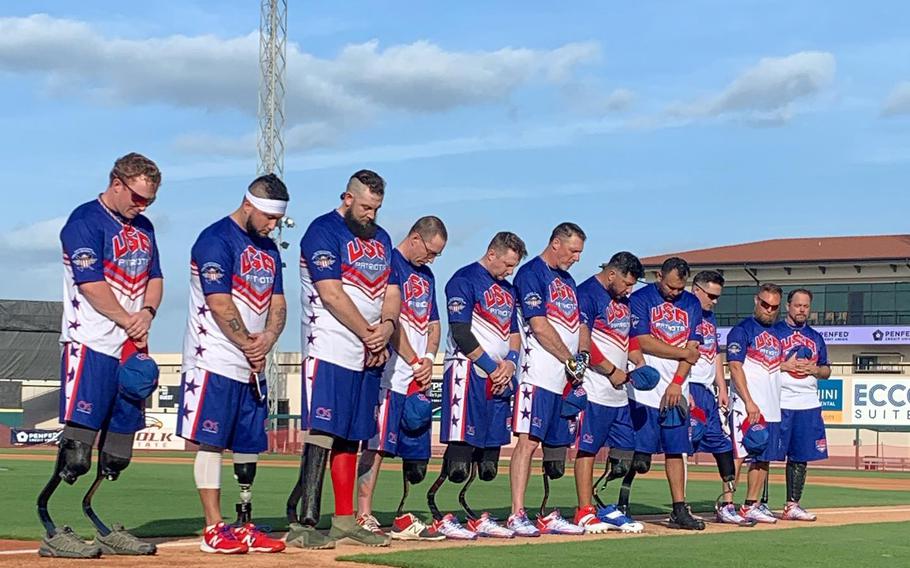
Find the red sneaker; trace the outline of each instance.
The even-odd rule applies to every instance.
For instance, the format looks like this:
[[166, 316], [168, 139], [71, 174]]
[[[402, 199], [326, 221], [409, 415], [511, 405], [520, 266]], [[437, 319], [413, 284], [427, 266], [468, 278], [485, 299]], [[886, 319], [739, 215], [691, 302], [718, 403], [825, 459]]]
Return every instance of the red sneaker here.
[[245, 525], [234, 528], [234, 533], [237, 539], [246, 545], [250, 552], [255, 552], [274, 553], [283, 551], [286, 546], [282, 540], [274, 539], [258, 529], [252, 522]]
[[249, 548], [245, 543], [238, 539], [231, 527], [221, 522], [209, 528], [205, 529], [200, 549], [204, 552], [210, 553], [231, 554], [244, 554], [248, 552]]

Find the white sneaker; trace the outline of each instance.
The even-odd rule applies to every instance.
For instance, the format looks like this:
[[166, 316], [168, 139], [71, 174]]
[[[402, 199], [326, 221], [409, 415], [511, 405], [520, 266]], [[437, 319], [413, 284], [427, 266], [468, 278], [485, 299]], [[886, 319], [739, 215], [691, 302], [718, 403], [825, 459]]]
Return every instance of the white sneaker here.
[[739, 526], [750, 527], [755, 525], [757, 521], [744, 518], [739, 514], [735, 505], [730, 503], [717, 509], [716, 516], [717, 523], [726, 524], [730, 524]]
[[356, 523], [366, 530], [370, 531], [370, 532], [379, 536], [386, 536], [386, 533], [382, 529], [377, 519], [371, 514], [366, 514], [358, 517], [357, 516]]
[[549, 515], [537, 518], [537, 526], [542, 534], [579, 535], [585, 534], [585, 528], [569, 522], [561, 516], [558, 509], [554, 509]]
[[480, 537], [501, 538], [512, 539], [515, 535], [514, 531], [500, 525], [493, 520], [488, 512], [483, 512], [479, 519], [469, 520], [467, 523], [468, 528]]
[[444, 515], [443, 519], [434, 521], [432, 525], [433, 530], [444, 535], [447, 539], [460, 540], [477, 540], [477, 534], [461, 525], [456, 517], [452, 513]]
[[597, 513], [597, 517], [612, 530], [619, 530], [625, 533], [641, 533], [644, 529], [643, 523], [634, 520], [625, 514], [613, 504], [598, 509]]
[[515, 536], [522, 537], [538, 537], [542, 533], [530, 522], [524, 509], [522, 509], [516, 514], [510, 515], [507, 521], [507, 528], [513, 532]]
[[396, 518], [391, 528], [390, 535], [393, 540], [412, 541], [440, 541], [446, 539], [445, 535], [426, 525], [414, 515], [410, 513], [406, 513]]
[[742, 517], [748, 520], [755, 521], [756, 523], [775, 524], [777, 520], [767, 507], [763, 507], [761, 503], [756, 503], [748, 507], [744, 505], [741, 507], [739, 512]]
[[574, 523], [579, 526], [584, 528], [586, 534], [598, 534], [606, 532], [610, 529], [610, 526], [598, 519], [595, 508], [589, 505], [577, 509], [574, 519]]
[[803, 509], [798, 503], [788, 502], [783, 512], [782, 517], [785, 520], [802, 521], [813, 522], [817, 520], [817, 516], [814, 514]]

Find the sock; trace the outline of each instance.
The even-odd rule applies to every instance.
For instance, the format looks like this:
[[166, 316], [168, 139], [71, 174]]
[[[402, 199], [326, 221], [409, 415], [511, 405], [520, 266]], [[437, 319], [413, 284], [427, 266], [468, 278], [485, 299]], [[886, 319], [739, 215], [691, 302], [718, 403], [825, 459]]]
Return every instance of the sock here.
[[336, 516], [349, 516], [354, 514], [353, 498], [356, 475], [357, 452], [346, 452], [339, 450], [332, 450], [330, 465]]
[[749, 507], [750, 506], [754, 505], [756, 502], [756, 500], [746, 499], [744, 502], [745, 506]]

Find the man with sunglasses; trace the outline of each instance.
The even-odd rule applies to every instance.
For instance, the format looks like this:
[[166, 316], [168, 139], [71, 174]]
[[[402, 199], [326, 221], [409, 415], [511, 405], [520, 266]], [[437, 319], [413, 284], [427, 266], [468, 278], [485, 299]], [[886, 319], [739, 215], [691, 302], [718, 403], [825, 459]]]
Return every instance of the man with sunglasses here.
[[818, 393], [818, 381], [829, 378], [832, 370], [828, 364], [826, 343], [822, 335], [807, 323], [811, 310], [812, 292], [804, 287], [790, 291], [787, 300], [787, 317], [777, 324], [776, 328], [781, 341], [784, 360], [781, 366], [782, 387], [781, 404], [781, 453], [777, 459], [786, 459], [787, 502], [782, 515], [783, 520], [816, 521], [816, 515], [803, 509], [799, 503], [806, 478], [807, 462], [825, 459], [828, 457], [826, 435]]
[[[413, 432], [403, 423], [406, 400], [429, 389], [436, 356], [440, 341], [440, 326], [435, 291], [435, 278], [430, 266], [442, 253], [447, 241], [447, 228], [437, 216], [425, 216], [417, 220], [405, 237], [392, 252], [392, 263], [399, 277], [401, 293], [401, 311], [398, 325], [391, 336], [389, 358], [383, 370], [379, 400], [378, 433], [364, 445], [358, 468], [358, 525], [380, 536], [386, 536], [372, 512], [373, 492], [384, 457], [401, 457], [404, 485], [419, 483], [425, 477], [431, 450], [431, 423]], [[412, 513], [402, 513], [395, 519], [390, 534], [393, 540], [443, 540], [445, 536], [429, 528]], [[422, 403], [429, 407], [430, 401], [421, 399]]]
[[660, 375], [660, 381], [656, 388], [646, 391], [633, 388], [629, 389], [631, 418], [635, 432], [635, 448], [630, 469], [623, 484], [630, 484], [635, 475], [649, 472], [652, 454], [663, 453], [665, 457], [666, 473], [672, 500], [672, 510], [669, 520], [669, 527], [687, 530], [705, 530], [704, 521], [692, 516], [686, 501], [684, 455], [691, 451], [688, 419], [674, 419], [681, 413], [686, 415], [689, 371], [700, 357], [698, 347], [703, 341], [700, 331], [703, 310], [697, 298], [685, 289], [690, 272], [689, 264], [680, 257], [670, 257], [664, 261], [658, 274], [658, 280], [636, 291], [630, 298], [632, 337], [637, 339], [646, 363], [656, 369]]
[[155, 554], [155, 546], [140, 541], [118, 526], [109, 529], [92, 517], [99, 533], [93, 543], [86, 544], [69, 527], [57, 528], [48, 513], [47, 502], [62, 480], [71, 484], [90, 470], [92, 449], [97, 437], [99, 448], [99, 478], [116, 479], [131, 460], [134, 433], [145, 427], [142, 402], [128, 399], [121, 391], [118, 379], [119, 366], [138, 350], [147, 352], [149, 331], [162, 297], [163, 282], [154, 230], [151, 222], [142, 214], [155, 199], [161, 180], [161, 174], [154, 161], [132, 152], [118, 159], [111, 170], [107, 189], [95, 199], [75, 209], [61, 231], [64, 265], [60, 421], [65, 424], [52, 477], [38, 498], [39, 515], [47, 532], [39, 551], [42, 556], [86, 558], [107, 554]]
[[[302, 318], [301, 338], [303, 363], [302, 426], [306, 432], [298, 481], [288, 500], [287, 510], [290, 526], [287, 543], [304, 548], [333, 548], [335, 540], [347, 538], [367, 546], [389, 546], [388, 537], [375, 534], [356, 523], [354, 505], [357, 453], [361, 443], [375, 437], [377, 430], [377, 402], [379, 397], [381, 368], [388, 358], [388, 342], [399, 325], [401, 302], [398, 279], [392, 261], [393, 249], [389, 235], [375, 221], [384, 198], [385, 180], [372, 170], [360, 170], [350, 177], [338, 207], [314, 220], [302, 238], [300, 263]], [[321, 494], [326, 465], [330, 463], [335, 512], [328, 538], [314, 529], [320, 518]]]
[[705, 422], [705, 431], [700, 440], [692, 440], [692, 453], [701, 452], [713, 454], [723, 485], [722, 494], [716, 505], [717, 522], [742, 526], [752, 526], [756, 523], [740, 516], [733, 502], [733, 493], [735, 489], [735, 462], [731, 438], [724, 430], [729, 404], [729, 397], [722, 362], [718, 356], [718, 334], [713, 310], [722, 293], [725, 280], [719, 272], [705, 269], [694, 276], [692, 291], [702, 305], [702, 322], [698, 330], [704, 341], [699, 347], [700, 356], [690, 373], [690, 414], [701, 413]]
[[[733, 327], [727, 337], [727, 359], [732, 380], [732, 395], [731, 433], [737, 464], [737, 479], [743, 462], [749, 459], [748, 483], [746, 499], [740, 510], [740, 517], [759, 523], [776, 523], [777, 519], [764, 503], [759, 502], [759, 497], [768, 476], [770, 461], [777, 459], [780, 437], [781, 407], [781, 378], [780, 367], [783, 359], [780, 340], [774, 326], [780, 310], [782, 291], [780, 287], [770, 282], [761, 285], [755, 297], [754, 314]], [[768, 434], [768, 442], [764, 450], [759, 455], [748, 455], [742, 440], [752, 427], [765, 429]]]
[[[187, 326], [184, 337], [181, 384], [177, 434], [195, 445], [194, 479], [202, 504], [205, 523], [200, 549], [206, 553], [239, 554], [250, 552], [281, 552], [286, 544], [260, 531], [252, 521], [251, 489], [256, 475], [258, 454], [269, 448], [265, 425], [269, 414], [265, 359], [285, 327], [287, 311], [283, 290], [282, 261], [277, 245], [269, 236], [286, 213], [289, 197], [286, 185], [273, 173], [257, 178], [250, 184], [239, 207], [228, 216], [217, 221], [202, 231], [191, 250], [191, 280]], [[240, 486], [241, 501], [237, 506], [237, 526], [225, 525], [221, 513], [221, 477], [223, 454], [226, 449], [231, 450], [234, 476]]]

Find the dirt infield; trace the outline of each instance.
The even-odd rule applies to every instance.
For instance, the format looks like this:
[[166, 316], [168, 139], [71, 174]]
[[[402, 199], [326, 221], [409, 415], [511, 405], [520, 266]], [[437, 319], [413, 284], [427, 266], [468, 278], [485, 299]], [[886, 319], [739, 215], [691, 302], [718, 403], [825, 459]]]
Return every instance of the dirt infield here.
[[[817, 471], [809, 470], [809, 484], [836, 487], [846, 487], [860, 489], [910, 491], [910, 478], [854, 477], [824, 475], [823, 470]], [[182, 464], [193, 464], [194, 457], [164, 457], [138, 456], [133, 458], [133, 463]], [[0, 461], [8, 459], [13, 460], [52, 461], [56, 459], [54, 454], [0, 454]], [[258, 467], [298, 468], [297, 460], [263, 460], [258, 463]], [[719, 480], [716, 473], [703, 471], [691, 471], [688, 475], [689, 479], [707, 481]], [[400, 471], [400, 465], [393, 463], [385, 463], [382, 467], [382, 471]], [[771, 478], [772, 483], [785, 483], [784, 473], [772, 473]], [[662, 471], [651, 471], [643, 477], [648, 478], [664, 478]], [[440, 469], [439, 464], [430, 464], [428, 471], [438, 473]], [[508, 474], [508, 465], [500, 465], [499, 474]], [[571, 474], [571, 464], [567, 464], [567, 473]]]
[[[218, 564], [224, 566], [276, 567], [305, 565], [314, 568], [353, 565], [335, 560], [340, 556], [366, 552], [377, 553], [417, 549], [472, 546], [463, 542], [445, 541], [441, 543], [393, 543], [392, 547], [384, 549], [368, 549], [343, 544], [334, 550], [320, 551], [305, 551], [292, 548], [281, 554], [251, 554], [234, 557], [224, 556], [217, 559]], [[214, 559], [198, 550], [198, 538], [160, 542], [158, 555], [151, 557], [105, 557], [91, 562], [91, 566], [129, 566], [135, 568], [168, 567], [195, 568], [211, 568]], [[877, 522], [910, 522], [910, 507], [906, 506], [827, 509], [816, 510], [820, 518], [812, 526], [831, 526]], [[660, 525], [661, 518], [641, 518], [646, 524], [645, 534], [627, 535], [612, 533], [580, 537], [544, 536], [536, 539], [484, 540], [481, 544], [489, 546], [507, 546], [607, 539], [649, 538], [672, 534], [698, 538], [699, 533], [677, 531]], [[39, 558], [36, 554], [37, 542], [0, 541], [0, 566], [13, 568], [60, 566], [61, 560]], [[740, 528], [711, 522], [704, 533], [717, 533], [734, 531], [783, 530], [809, 526], [809, 523], [782, 522], [777, 525], [762, 525], [751, 528]]]

